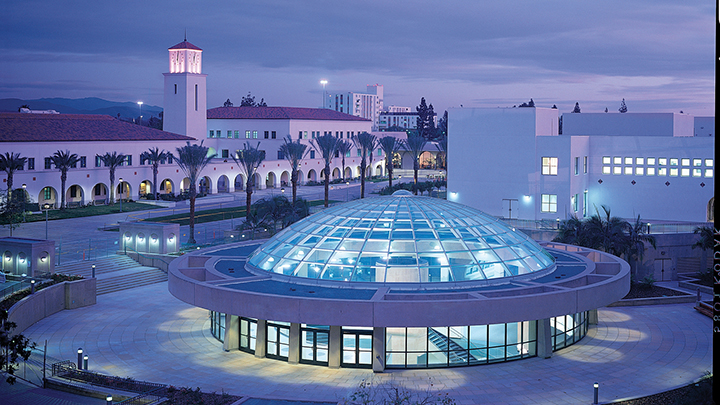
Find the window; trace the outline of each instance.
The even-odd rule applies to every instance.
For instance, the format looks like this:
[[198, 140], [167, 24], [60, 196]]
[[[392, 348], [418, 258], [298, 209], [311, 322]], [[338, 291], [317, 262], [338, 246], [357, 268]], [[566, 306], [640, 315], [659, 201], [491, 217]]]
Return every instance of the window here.
[[264, 131], [264, 139], [269, 139], [269, 131]]
[[173, 156], [172, 154], [168, 154], [168, 164], [172, 164], [173, 162]]
[[705, 169], [705, 176], [706, 178], [710, 178], [713, 177], [713, 169]]
[[276, 131], [271, 131], [271, 139], [276, 139]]
[[284, 155], [282, 151], [280, 150], [278, 150], [277, 153], [277, 158], [278, 160], [282, 160], [284, 159]]
[[247, 130], [245, 132], [245, 138], [248, 139], [250, 138], [251, 131]]
[[101, 167], [101, 160], [99, 156], [96, 156], [95, 159], [95, 167]]
[[[126, 155], [126, 163], [128, 166], [132, 166], [132, 155]], [[82, 163], [81, 164], [82, 166]]]
[[583, 216], [585, 216], [587, 215], [588, 197], [588, 190], [585, 190], [583, 194]]
[[702, 169], [694, 168], [693, 171], [693, 177], [701, 177], [702, 175]]
[[583, 163], [583, 173], [586, 174], [588, 173], [588, 156], [584, 156]]
[[177, 84], [174, 84], [174, 94], [177, 94]]
[[670, 171], [670, 176], [675, 177], [679, 176], [678, 175], [678, 169], [676, 168], [671, 168]]
[[258, 139], [258, 132], [259, 131], [255, 130], [253, 132], [253, 139]]
[[573, 212], [577, 212], [578, 210], [578, 194], [574, 194], [571, 198], [571, 203], [573, 211]]
[[222, 149], [221, 152], [221, 157], [226, 159], [229, 158], [229, 150], [227, 149]]
[[208, 137], [210, 138], [214, 138], [214, 130], [209, 130], [209, 134]]
[[382, 149], [378, 149], [377, 152], [377, 156], [382, 156]]
[[655, 174], [656, 169], [653, 167], [648, 167], [647, 170], [647, 175], [650, 176], [654, 176]]
[[625, 166], [627, 167], [624, 167], [624, 174], [627, 175], [632, 175], [633, 171], [633, 167], [629, 166]]
[[666, 176], [667, 174], [667, 169], [665, 168], [658, 168], [658, 176]]
[[640, 176], [644, 175], [644, 168], [642, 167], [636, 167], [635, 170], [635, 174]]
[[234, 133], [234, 138], [237, 139], [239, 138], [239, 130], [235, 130]]
[[602, 163], [606, 165], [612, 164], [611, 163], [611, 158], [608, 156], [604, 156], [602, 159]]
[[611, 167], [609, 166], [603, 166], [602, 169], [602, 174], [610, 174], [611, 172]]
[[27, 163], [28, 161], [28, 170], [34, 170], [35, 168], [35, 159], [33, 158], [28, 158]]
[[690, 175], [690, 169], [688, 168], [682, 168], [681, 171], [681, 176], [684, 177], [689, 177]]
[[299, 135], [298, 139], [302, 139], [302, 131], [299, 131]]
[[543, 194], [541, 196], [541, 212], [546, 213], [553, 213], [557, 212], [557, 195]]
[[671, 158], [670, 161], [670, 166], [678, 166], [678, 159], [676, 158]]
[[308, 139], [308, 131], [303, 131], [303, 135], [304, 139]]
[[644, 158], [640, 157], [636, 158], [635, 161], [636, 165], [644, 165]]
[[654, 158], [647, 158], [647, 165], [655, 165], [656, 163], [656, 159]]
[[681, 160], [681, 165], [684, 166], [690, 166], [690, 159], [688, 158], [684, 158], [682, 159]]
[[24, 163], [18, 167], [17, 170], [21, 170], [20, 171], [24, 170]]
[[50, 200], [52, 197], [52, 189], [49, 187], [45, 187], [43, 190], [44, 201], [45, 200]]
[[311, 159], [315, 159], [315, 150], [310, 150], [310, 157]]
[[[52, 168], [52, 159], [48, 157], [47, 156], [44, 160], [44, 167], [47, 171], [48, 170]], [[100, 159], [98, 158], [97, 158], [98, 160]]]
[[77, 168], [77, 164], [78, 162], [76, 161], [69, 167], [73, 168]]
[[667, 158], [658, 158], [658, 165], [662, 165], [663, 166], [667, 165]]
[[620, 157], [614, 157], [613, 160], [613, 164], [620, 165], [618, 164], [622, 164], [622, 158]]
[[542, 175], [557, 175], [558, 157], [542, 157]]
[[195, 111], [198, 111], [198, 86], [196, 83], [195, 88]]
[[693, 159], [693, 166], [696, 167], [700, 167], [702, 164], [702, 159]]
[[614, 175], [618, 175], [622, 174], [622, 167], [620, 166], [613, 166], [613, 173]]
[[712, 167], [713, 165], [713, 159], [705, 159], [705, 166], [708, 167]]
[[233, 137], [232, 134], [232, 130], [227, 130], [227, 138], [230, 139]]
[[579, 174], [579, 157], [575, 157], [574, 164], [574, 174], [577, 175]]
[[357, 149], [357, 156], [360, 157], [361, 157], [361, 149]]
[[626, 157], [624, 160], [624, 164], [629, 165], [633, 164], [633, 158], [631, 157]]

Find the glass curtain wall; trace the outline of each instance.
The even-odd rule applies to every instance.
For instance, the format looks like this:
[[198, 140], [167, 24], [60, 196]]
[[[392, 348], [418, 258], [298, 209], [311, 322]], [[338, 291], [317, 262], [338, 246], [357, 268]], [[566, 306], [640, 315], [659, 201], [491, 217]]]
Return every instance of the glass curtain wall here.
[[291, 323], [275, 321], [267, 321], [266, 348], [266, 357], [287, 361], [289, 354], [289, 346], [290, 324]]
[[222, 342], [224, 342], [225, 332], [225, 319], [226, 315], [223, 313], [211, 311], [210, 312], [211, 330], [211, 334], [217, 339]]
[[568, 315], [551, 318], [551, 326], [553, 347], [553, 351], [558, 350], [571, 345], [583, 338], [587, 334], [588, 326], [588, 312], [583, 312], [572, 315]]
[[239, 321], [239, 327], [240, 331], [239, 336], [240, 341], [239, 344], [239, 350], [255, 354], [257, 331], [257, 319], [247, 318], [241, 317]]
[[368, 368], [372, 368], [372, 339], [373, 329], [361, 327], [342, 327], [342, 367]]
[[300, 362], [302, 363], [328, 366], [328, 354], [329, 332], [329, 326], [311, 325], [302, 324], [300, 329], [301, 335], [301, 355]]

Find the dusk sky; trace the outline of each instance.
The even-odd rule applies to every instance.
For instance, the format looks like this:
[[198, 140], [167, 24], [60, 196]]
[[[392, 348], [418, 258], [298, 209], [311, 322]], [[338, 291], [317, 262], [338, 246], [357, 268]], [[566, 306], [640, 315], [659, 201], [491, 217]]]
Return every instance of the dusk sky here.
[[617, 111], [624, 97], [630, 112], [684, 112], [702, 116], [714, 115], [715, 3], [697, 0], [567, 1], [479, 1], [475, 0], [417, 1], [190, 1], [22, 1], [4, 1], [0, 9], [0, 98], [97, 97], [115, 101], [139, 101], [162, 107], [163, 73], [168, 71], [167, 48], [181, 42], [186, 29], [188, 41], [203, 49], [203, 72], [207, 74], [208, 107], [220, 106], [228, 98], [236, 104], [249, 92], [273, 106], [320, 107], [322, 94], [321, 78], [328, 80], [327, 91], [365, 91], [367, 84], [384, 84], [386, 105], [417, 107], [422, 96], [440, 113], [449, 107], [511, 107], [533, 98], [537, 106], [550, 107], [554, 104], [567, 113], [579, 102], [583, 112]]

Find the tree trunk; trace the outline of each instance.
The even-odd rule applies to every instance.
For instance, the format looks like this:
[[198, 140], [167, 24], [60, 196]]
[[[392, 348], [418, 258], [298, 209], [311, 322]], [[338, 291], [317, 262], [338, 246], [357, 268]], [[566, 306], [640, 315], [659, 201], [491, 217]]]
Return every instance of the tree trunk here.
[[64, 211], [65, 205], [65, 188], [67, 176], [66, 170], [61, 173], [61, 200], [60, 209]]
[[252, 190], [251, 177], [248, 177], [248, 179], [246, 185], [246, 220], [249, 221], [251, 217], [251, 208]]
[[110, 189], [109, 204], [111, 205], [115, 203], [115, 192], [114, 181], [115, 177], [113, 171], [110, 171]]
[[392, 161], [388, 161], [387, 157], [386, 160], [386, 170], [388, 174], [389, 180], [389, 188], [392, 189], [392, 181], [393, 179], [392, 174], [393, 172]]
[[194, 237], [195, 213], [195, 205], [196, 195], [194, 185], [191, 185], [190, 192], [190, 208], [189, 229], [189, 233], [188, 244], [196, 244], [196, 241]]
[[418, 195], [418, 179], [419, 163], [417, 159], [414, 162], [414, 194], [417, 195]]
[[366, 162], [364, 158], [361, 162], [361, 194], [360, 199], [364, 198], [365, 184], [365, 180]]
[[328, 208], [329, 204], [329, 174], [330, 168], [329, 164], [325, 166], [325, 171], [324, 192], [324, 207]]
[[157, 188], [157, 184], [158, 166], [155, 164], [153, 164], [153, 199], [158, 199]]
[[293, 169], [291, 177], [292, 189], [292, 203], [294, 204], [296, 203], [297, 193], [298, 173], [297, 169]]

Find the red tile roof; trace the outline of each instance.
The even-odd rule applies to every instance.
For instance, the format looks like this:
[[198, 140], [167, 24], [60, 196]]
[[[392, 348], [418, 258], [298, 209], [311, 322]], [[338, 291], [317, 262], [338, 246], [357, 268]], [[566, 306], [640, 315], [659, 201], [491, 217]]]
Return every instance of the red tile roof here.
[[10, 112], [0, 112], [0, 142], [36, 142], [59, 141], [125, 141], [172, 140], [191, 141], [196, 139], [190, 137], [142, 126], [127, 122], [105, 115], [55, 114], [34, 114]]
[[169, 48], [170, 49], [184, 49], [199, 50], [201, 51], [202, 49], [190, 43], [186, 40], [176, 45]]
[[292, 119], [297, 120], [329, 120], [352, 121], [363, 121], [370, 122], [370, 120], [328, 109], [310, 108], [282, 107], [218, 107], [207, 110], [207, 119], [271, 119], [288, 120]]

